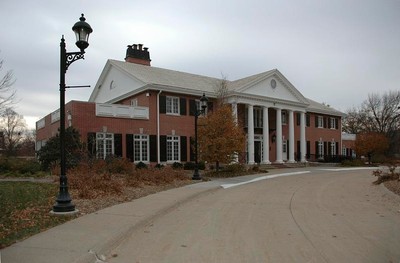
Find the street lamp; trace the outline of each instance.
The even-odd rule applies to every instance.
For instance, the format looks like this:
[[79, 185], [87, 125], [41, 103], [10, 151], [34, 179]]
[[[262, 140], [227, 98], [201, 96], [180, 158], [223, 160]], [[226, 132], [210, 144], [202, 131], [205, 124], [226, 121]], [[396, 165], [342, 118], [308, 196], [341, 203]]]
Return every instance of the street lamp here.
[[60, 184], [59, 191], [56, 203], [53, 207], [53, 212], [58, 213], [75, 212], [75, 205], [71, 202], [71, 198], [68, 191], [68, 185], [66, 173], [65, 137], [65, 91], [66, 87], [65, 80], [65, 74], [70, 64], [80, 59], [84, 59], [85, 50], [89, 45], [88, 41], [89, 35], [93, 31], [91, 27], [85, 20], [86, 20], [83, 13], [79, 20], [72, 28], [76, 35], [76, 45], [80, 50], [80, 52], [67, 52], [64, 37], [63, 35], [60, 44], [60, 152], [61, 156], [60, 161]]
[[192, 178], [192, 180], [200, 180], [202, 179], [199, 173], [198, 164], [198, 118], [200, 115], [205, 113], [207, 106], [208, 99], [205, 95], [204, 92], [202, 96], [200, 99], [200, 108], [202, 109], [197, 109], [197, 106], [194, 114], [195, 116], [195, 167], [194, 172]]

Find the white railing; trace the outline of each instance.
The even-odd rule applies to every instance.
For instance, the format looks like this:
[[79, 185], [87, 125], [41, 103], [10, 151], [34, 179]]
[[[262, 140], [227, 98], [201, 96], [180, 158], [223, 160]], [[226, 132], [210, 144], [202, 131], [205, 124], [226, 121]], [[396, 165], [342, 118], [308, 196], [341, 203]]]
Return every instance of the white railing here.
[[44, 118], [40, 119], [40, 120], [36, 122], [36, 128], [37, 130], [42, 128], [45, 127], [45, 118]]
[[107, 117], [125, 118], [140, 119], [149, 119], [149, 111], [148, 107], [142, 107], [138, 106], [134, 107], [126, 105], [110, 104], [96, 104], [96, 116]]
[[51, 123], [53, 123], [60, 120], [60, 111], [59, 109], [51, 113]]

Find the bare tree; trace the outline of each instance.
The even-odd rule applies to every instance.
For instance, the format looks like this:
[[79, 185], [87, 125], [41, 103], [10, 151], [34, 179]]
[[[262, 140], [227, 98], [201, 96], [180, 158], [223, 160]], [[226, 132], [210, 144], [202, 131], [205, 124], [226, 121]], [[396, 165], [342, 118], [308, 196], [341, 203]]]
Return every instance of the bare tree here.
[[220, 81], [215, 85], [214, 90], [215, 94], [216, 94], [218, 106], [221, 106], [228, 102], [226, 100], [228, 96], [229, 96], [231, 92], [228, 88], [228, 82], [225, 76], [223, 74], [222, 77]]
[[24, 119], [22, 115], [20, 115], [11, 108], [7, 108], [0, 116], [0, 130], [3, 134], [4, 138], [5, 149], [5, 153], [9, 156], [15, 154], [18, 144], [23, 140], [26, 129], [26, 124]]
[[343, 119], [343, 129], [345, 132], [358, 134], [359, 133], [369, 133], [374, 132], [384, 134], [389, 139], [390, 145], [389, 152], [394, 153], [399, 147], [399, 142], [396, 136], [399, 132], [400, 128], [400, 91], [391, 91], [381, 95], [377, 94], [369, 94], [368, 98], [363, 102], [359, 108], [354, 108], [350, 109], [346, 112], [347, 116]]
[[[16, 95], [16, 90], [12, 87], [15, 82], [14, 75], [12, 70], [8, 70], [4, 75], [0, 75], [0, 114], [2, 114], [6, 109], [10, 107], [15, 103]], [[0, 59], [0, 73], [3, 68], [3, 64], [4, 60]]]

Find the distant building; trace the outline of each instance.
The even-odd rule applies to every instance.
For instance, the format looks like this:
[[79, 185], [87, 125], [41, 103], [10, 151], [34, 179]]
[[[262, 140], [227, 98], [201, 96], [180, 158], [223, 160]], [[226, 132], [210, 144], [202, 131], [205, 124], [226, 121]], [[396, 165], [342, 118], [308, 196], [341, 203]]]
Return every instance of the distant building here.
[[356, 139], [356, 134], [354, 134], [342, 133], [342, 155], [349, 157], [354, 158], [356, 157], [356, 153], [354, 150], [355, 143]]
[[[111, 154], [127, 158], [133, 162], [166, 163], [193, 161], [192, 145], [194, 134], [194, 118], [193, 113], [199, 105], [199, 99], [204, 92], [209, 99], [208, 110], [212, 111], [216, 98], [215, 90], [221, 83], [221, 79], [181, 72], [152, 66], [148, 49], [140, 45], [128, 46], [125, 61], [108, 60], [95, 86], [88, 102], [72, 101], [66, 104], [66, 127], [72, 126], [79, 130], [83, 141], [87, 142], [90, 151], [95, 153], [99, 159]], [[338, 156], [344, 153], [342, 142], [341, 121], [343, 113], [328, 106], [316, 102], [302, 95], [278, 69], [268, 71], [233, 81], [227, 81], [227, 87], [230, 91], [226, 101], [231, 104], [235, 116], [244, 126], [247, 136], [247, 145], [239, 155], [239, 161], [250, 164], [261, 163], [305, 162]], [[37, 149], [44, 145], [49, 138], [56, 135], [60, 118], [58, 109], [37, 122]]]

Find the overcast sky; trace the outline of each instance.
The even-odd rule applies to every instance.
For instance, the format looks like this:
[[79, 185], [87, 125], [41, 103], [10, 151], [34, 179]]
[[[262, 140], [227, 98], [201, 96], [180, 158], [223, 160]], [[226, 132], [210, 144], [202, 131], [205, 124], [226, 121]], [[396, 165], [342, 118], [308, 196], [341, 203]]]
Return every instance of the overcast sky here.
[[149, 48], [153, 66], [214, 77], [226, 76], [231, 81], [276, 68], [305, 96], [319, 102], [324, 102], [341, 111], [357, 106], [372, 93], [380, 93], [400, 89], [400, 0], [293, 0], [289, 1], [249, 0], [240, 1], [196, 0], [145, 1], [127, 0], [69, 1], [40, 0], [34, 1], [0, 0], [0, 57], [4, 62], [0, 77], [8, 70], [13, 70], [16, 80], [15, 86], [19, 100], [16, 111], [25, 117], [30, 127], [40, 118], [59, 108], [59, 46], [61, 35], [65, 36], [68, 52], [78, 51], [72, 27], [82, 12], [93, 29], [84, 60], [74, 62], [67, 71], [66, 80], [67, 85], [91, 85], [91, 88], [67, 90], [66, 101], [75, 100], [87, 101], [107, 59], [124, 60], [127, 45], [140, 43]]

